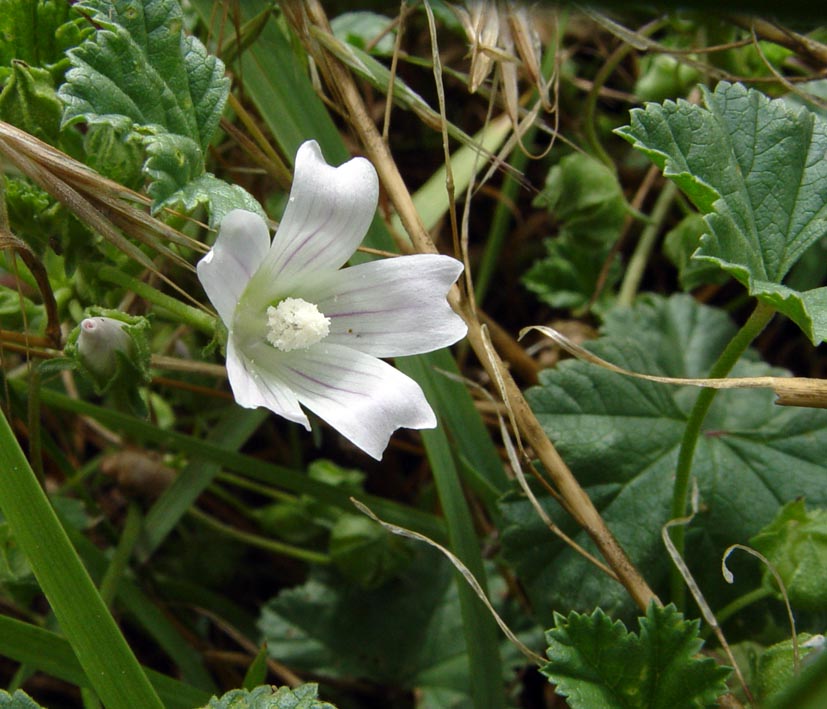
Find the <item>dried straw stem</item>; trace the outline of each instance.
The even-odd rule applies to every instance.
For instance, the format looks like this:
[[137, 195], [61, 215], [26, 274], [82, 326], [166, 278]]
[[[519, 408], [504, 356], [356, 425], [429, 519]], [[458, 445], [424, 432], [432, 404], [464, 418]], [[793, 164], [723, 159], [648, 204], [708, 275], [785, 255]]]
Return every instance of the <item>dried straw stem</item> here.
[[[512, 407], [521, 436], [532, 448], [544, 466], [567, 510], [589, 535], [628, 592], [642, 610], [657, 598], [614, 537], [590, 499], [579, 484], [546, 435], [501, 358], [491, 347], [487, 347], [483, 328], [472, 307], [459, 288], [455, 286], [448, 295], [451, 305], [464, 319], [468, 327], [468, 341], [493, 381], [503, 381], [505, 402]], [[324, 9], [318, 0], [289, 0], [282, 5], [286, 17], [317, 63], [330, 89], [336, 93], [350, 120], [353, 129], [360, 139], [368, 156], [376, 167], [382, 183], [417, 251], [421, 253], [434, 253], [438, 252], [422, 222], [407, 188], [387, 147], [369, 114], [351, 74], [338, 60], [313, 41], [308, 26], [312, 24], [324, 32], [331, 33]]]

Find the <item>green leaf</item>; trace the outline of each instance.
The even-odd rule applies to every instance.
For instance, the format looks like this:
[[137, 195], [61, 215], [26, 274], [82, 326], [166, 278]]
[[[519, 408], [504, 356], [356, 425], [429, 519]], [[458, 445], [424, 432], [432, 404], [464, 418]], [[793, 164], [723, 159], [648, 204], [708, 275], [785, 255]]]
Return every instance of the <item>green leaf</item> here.
[[[789, 638], [766, 649], [759, 658], [756, 676], [756, 688], [758, 696], [762, 703], [772, 701], [788, 688], [799, 673], [796, 671], [793, 643]], [[812, 653], [824, 653], [824, 636], [812, 636], [806, 633], [799, 633], [798, 638], [800, 658], [805, 666], [811, 664], [812, 658], [806, 658]], [[795, 706], [791, 704], [786, 706]]]
[[[612, 246], [620, 234], [627, 208], [621, 188], [613, 171], [596, 159], [580, 154], [572, 154], [564, 158], [550, 170], [544, 188], [534, 201], [534, 206], [545, 207], [558, 223], [558, 234], [555, 238], [546, 240], [547, 256], [536, 262], [523, 277], [524, 285], [552, 307], [578, 309], [588, 305], [596, 288], [605, 260], [609, 258]], [[605, 309], [611, 301], [611, 287], [620, 277], [620, 263], [614, 258], [599, 304]]]
[[51, 74], [44, 69], [32, 67], [21, 61], [17, 60], [12, 62], [11, 73], [0, 95], [0, 120], [10, 123], [51, 144], [55, 144], [59, 136], [62, 105], [57, 96]]
[[556, 686], [556, 693], [566, 697], [571, 709], [590, 709], [597, 707], [632, 709], [678, 709], [715, 706], [717, 697], [727, 691], [725, 681], [730, 672], [728, 668], [718, 666], [713, 659], [696, 656], [703, 643], [698, 637], [699, 621], [688, 621], [671, 605], [664, 608], [651, 604], [645, 617], [639, 618], [640, 635], [629, 633], [620, 621], [613, 621], [599, 608], [589, 616], [571, 612], [567, 618], [555, 613], [555, 627], [547, 632], [549, 662], [541, 670]]
[[193, 209], [200, 204], [209, 205], [211, 226], [217, 224], [226, 212], [238, 207], [263, 213], [255, 199], [239, 187], [227, 185], [205, 171], [206, 151], [220, 120], [229, 92], [229, 79], [224, 77], [224, 64], [208, 52], [199, 40], [184, 33], [182, 12], [177, 0], [86, 0], [76, 6], [88, 13], [99, 28], [86, 42], [69, 52], [72, 65], [58, 94], [65, 104], [63, 123], [67, 125], [83, 121], [93, 126], [102, 124], [143, 145], [147, 155], [143, 170], [151, 182], [148, 192], [153, 198], [153, 212], [165, 207]]
[[[331, 22], [331, 28], [336, 37], [363, 50], [377, 37], [381, 35], [388, 27], [391, 22], [390, 18], [373, 12], [365, 11], [357, 11], [353, 12], [346, 12], [334, 18]], [[396, 31], [392, 30], [384, 35], [371, 49], [372, 53], [380, 55], [389, 55], [393, 53]]]
[[157, 160], [151, 157], [147, 162], [147, 166], [158, 175], [159, 180], [152, 185], [150, 192], [155, 198], [154, 213], [166, 208], [187, 213], [194, 211], [200, 205], [209, 206], [209, 227], [216, 229], [225, 215], [235, 209], [243, 209], [259, 214], [263, 219], [267, 217], [258, 201], [240, 186], [230, 184], [209, 173], [205, 173], [189, 181], [179, 180], [183, 175], [176, 176], [174, 172], [164, 171], [171, 167], [167, 156]]
[[678, 269], [681, 287], [686, 291], [690, 291], [702, 285], [712, 283], [719, 284], [727, 281], [727, 275], [718, 266], [692, 257], [700, 245], [700, 240], [706, 228], [706, 224], [702, 216], [696, 213], [691, 213], [685, 217], [664, 236], [663, 251], [669, 259]]
[[[765, 555], [781, 577], [789, 597], [790, 603], [795, 609], [820, 610], [827, 608], [827, 509], [818, 509], [807, 511], [804, 500], [799, 499], [786, 504], [771, 523], [750, 540], [750, 545]], [[777, 585], [769, 569], [764, 569], [764, 584], [777, 590]]]
[[193, 139], [203, 152], [207, 146], [218, 124], [229, 90], [229, 80], [225, 77], [223, 64], [216, 57], [209, 55], [200, 40], [183, 33], [183, 16], [179, 4], [173, 0], [149, 0], [143, 3], [132, 0], [86, 0], [75, 7], [86, 12], [100, 28], [94, 36], [69, 53], [73, 67], [68, 73], [60, 94], [66, 104], [64, 122], [109, 123], [120, 126], [151, 126]]
[[[667, 386], [625, 377], [584, 362], [570, 360], [540, 374], [541, 385], [527, 391], [527, 398], [542, 424], [620, 542], [657, 592], [663, 588], [671, 564], [661, 542], [661, 526], [670, 519], [673, 475], [687, 416], [699, 392], [696, 388]], [[827, 505], [824, 450], [827, 445], [827, 412], [773, 406], [773, 393], [756, 389], [720, 392], [707, 415], [692, 469], [699, 487], [701, 510], [689, 528], [687, 544], [690, 565], [713, 608], [738, 592], [724, 585], [715, 561], [729, 544], [747, 541], [775, 517], [779, 503], [804, 496], [812, 506]], [[736, 330], [724, 313], [698, 304], [687, 295], [642, 298], [633, 309], [613, 310], [607, 315], [601, 338], [586, 347], [610, 362], [634, 371], [678, 377], [703, 377]], [[585, 560], [551, 535], [522, 497], [511, 496], [501, 503], [508, 526], [503, 536], [505, 557], [514, 565], [541, 617], [550, 618], [552, 608], [590, 609], [599, 606], [614, 614], [633, 608], [621, 585], [610, 583]], [[575, 528], [554, 502], [543, 500], [552, 518], [586, 547], [594, 549], [585, 534]], [[753, 353], [735, 368], [733, 376], [755, 376], [785, 373], [756, 361]], [[740, 592], [757, 569], [738, 574]]]
[[410, 689], [420, 686], [422, 676], [430, 672], [436, 681], [445, 682], [445, 677], [434, 670], [460, 656], [464, 661], [459, 663], [460, 682], [467, 679], [467, 663], [458, 596], [451, 567], [433, 550], [416, 547], [414, 560], [404, 572], [377, 588], [368, 590], [346, 582], [336, 575], [315, 574], [302, 586], [282, 591], [264, 607], [259, 624], [271, 656], [301, 671], [312, 671], [336, 677], [348, 676], [365, 678]]
[[347, 515], [341, 516], [332, 529], [329, 550], [334, 564], [348, 580], [367, 589], [379, 587], [407, 565], [412, 560], [409, 548], [400, 537], [391, 534], [365, 516]]
[[705, 215], [707, 230], [695, 257], [719, 266], [748, 288], [749, 293], [769, 303], [796, 322], [816, 345], [827, 337], [827, 294], [823, 288], [802, 292], [783, 286], [783, 279], [802, 254], [827, 231], [827, 193], [823, 188], [827, 175], [827, 122], [805, 108], [795, 108], [781, 100], [771, 100], [759, 92], [722, 81], [712, 93], [704, 89], [705, 108], [681, 100], [632, 110], [631, 125], [616, 131], [653, 160], [673, 180]]
[[318, 699], [318, 688], [316, 684], [310, 683], [293, 688], [285, 687], [275, 688], [268, 685], [260, 686], [250, 691], [242, 689], [231, 690], [219, 698], [213, 697], [208, 704], [200, 709], [336, 709], [334, 705]]
[[68, 2], [58, 0], [0, 0], [0, 82], [8, 76], [6, 68], [16, 59], [36, 67], [46, 67], [64, 61], [66, 50], [78, 44], [83, 33], [78, 24], [79, 14]]
[[623, 223], [627, 210], [621, 187], [614, 172], [601, 162], [587, 155], [576, 153], [565, 157], [549, 171], [544, 188], [534, 201], [532, 205], [546, 208], [558, 222], [561, 236], [568, 237], [579, 237], [592, 246], [603, 246], [614, 241]]
[[44, 709], [26, 694], [21, 690], [16, 690], [13, 695], [3, 690], [0, 690], [0, 708], [5, 709]]

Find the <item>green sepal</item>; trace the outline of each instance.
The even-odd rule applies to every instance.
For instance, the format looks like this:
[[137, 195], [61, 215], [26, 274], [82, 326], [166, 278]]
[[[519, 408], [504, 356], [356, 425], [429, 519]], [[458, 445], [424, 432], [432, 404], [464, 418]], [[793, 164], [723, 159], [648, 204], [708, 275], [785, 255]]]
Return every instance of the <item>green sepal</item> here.
[[95, 317], [111, 318], [124, 323], [122, 330], [129, 339], [129, 346], [124, 349], [118, 349], [113, 352], [114, 360], [107, 371], [95, 370], [80, 356], [78, 345], [81, 332], [81, 325], [76, 326], [68, 336], [64, 354], [72, 359], [77, 369], [92, 383], [97, 394], [103, 394], [115, 389], [135, 390], [139, 384], [144, 384], [150, 381], [150, 348], [148, 338], [150, 323], [146, 317], [129, 315], [117, 310], [95, 307], [85, 310], [84, 318]]
[[[761, 702], [762, 706], [769, 706], [772, 700], [784, 691], [797, 676], [794, 658], [794, 652], [792, 640], [788, 639], [771, 646], [764, 651], [759, 657], [757, 671], [755, 675], [757, 697]], [[825, 649], [825, 641], [823, 636], [812, 636], [807, 633], [800, 633], [797, 637], [799, 645], [799, 661], [805, 665], [813, 659], [807, 657], [813, 653], [823, 653]]]

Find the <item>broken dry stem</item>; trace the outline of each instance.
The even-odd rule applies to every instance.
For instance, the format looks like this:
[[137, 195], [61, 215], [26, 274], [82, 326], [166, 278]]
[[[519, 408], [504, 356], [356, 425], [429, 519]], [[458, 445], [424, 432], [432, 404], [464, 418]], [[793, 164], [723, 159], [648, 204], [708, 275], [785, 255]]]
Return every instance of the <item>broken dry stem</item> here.
[[[477, 356], [493, 380], [501, 377], [523, 438], [532, 448], [544, 467], [569, 512], [592, 539], [620, 581], [640, 608], [644, 609], [657, 598], [617, 541], [596, 509], [552, 444], [499, 356], [486, 350], [481, 324], [456, 285], [449, 294], [450, 305], [465, 319], [468, 326], [468, 339]], [[419, 253], [438, 253], [419, 216], [410, 194], [382, 137], [369, 114], [353, 78], [345, 67], [334, 57], [324, 53], [315, 42], [310, 41], [309, 29], [304, 26], [305, 18], [323, 32], [330, 32], [326, 14], [318, 0], [310, 0], [305, 3], [291, 0], [283, 5], [287, 17], [326, 76], [328, 86], [337, 93], [368, 156], [375, 166], [385, 189], [413, 243]]]

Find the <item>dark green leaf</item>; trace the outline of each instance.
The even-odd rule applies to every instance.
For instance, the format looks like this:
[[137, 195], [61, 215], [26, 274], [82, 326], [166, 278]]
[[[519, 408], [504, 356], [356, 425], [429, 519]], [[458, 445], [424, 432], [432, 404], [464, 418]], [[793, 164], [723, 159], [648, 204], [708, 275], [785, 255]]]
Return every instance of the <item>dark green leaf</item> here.
[[549, 662], [541, 670], [556, 686], [557, 693], [565, 696], [571, 709], [591, 709], [595, 707], [626, 709], [683, 709], [717, 706], [716, 698], [727, 690], [725, 680], [731, 670], [718, 666], [712, 659], [697, 657], [702, 644], [698, 636], [698, 622], [685, 620], [673, 606], [661, 607], [651, 604], [645, 617], [639, 618], [640, 635], [629, 633], [620, 621], [613, 621], [599, 608], [589, 616], [571, 612], [568, 618], [555, 614], [555, 627], [547, 632]]
[[695, 257], [719, 266], [747, 287], [750, 294], [765, 300], [796, 322], [816, 345], [827, 337], [827, 293], [821, 288], [800, 293], [784, 285], [783, 279], [802, 254], [827, 231], [827, 192], [822, 188], [827, 178], [827, 122], [805, 108], [796, 108], [738, 84], [719, 83], [714, 92], [704, 91], [705, 108], [682, 101], [647, 105], [645, 109], [633, 109], [631, 124], [617, 132], [650, 157], [689, 197], [706, 217], [707, 232]]
[[[661, 526], [669, 520], [675, 465], [689, 410], [697, 397], [698, 389], [663, 385], [629, 378], [580, 361], [568, 361], [540, 375], [541, 384], [526, 394], [539, 419], [625, 549], [656, 591], [666, 579], [670, 564], [661, 540]], [[735, 592], [722, 581], [716, 561], [728, 544], [744, 543], [775, 517], [779, 504], [803, 495], [811, 505], [827, 505], [824, 450], [827, 445], [827, 412], [774, 406], [772, 392], [752, 390], [720, 392], [707, 416], [695, 456], [693, 472], [699, 487], [701, 510], [689, 528], [687, 547], [693, 572], [713, 606], [720, 605]], [[669, 298], [645, 297], [633, 308], [608, 313], [601, 338], [587, 347], [606, 360], [634, 371], [678, 377], [703, 377], [735, 332], [726, 315], [682, 295]], [[589, 609], [599, 605], [612, 614], [632, 609], [623, 587], [608, 581], [586, 561], [551, 535], [521, 497], [509, 497], [502, 503], [508, 526], [503, 537], [505, 555], [514, 564], [541, 617], [549, 618], [553, 608]], [[734, 370], [733, 376], [783, 374], [749, 357]], [[572, 526], [557, 505], [546, 499], [551, 517], [591, 549], [587, 536]], [[739, 574], [741, 592], [750, 575]]]
[[702, 216], [696, 213], [688, 215], [665, 235], [663, 247], [664, 252], [669, 259], [678, 269], [681, 287], [686, 291], [690, 291], [702, 285], [712, 283], [719, 284], [727, 281], [727, 275], [717, 266], [692, 257], [699, 247], [701, 237], [706, 229], [706, 224]]
[[407, 688], [417, 687], [428, 672], [444, 684], [446, 678], [437, 670], [459, 656], [465, 658], [465, 668], [460, 662], [460, 673], [468, 671], [458, 598], [452, 568], [434, 551], [418, 547], [413, 561], [405, 571], [380, 587], [368, 590], [345, 582], [338, 576], [317, 574], [302, 586], [283, 591], [265, 606], [259, 624], [272, 657], [300, 670], [311, 670], [335, 676], [356, 676]]

